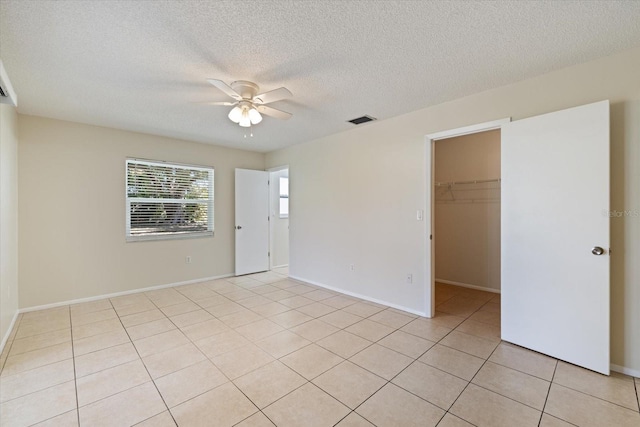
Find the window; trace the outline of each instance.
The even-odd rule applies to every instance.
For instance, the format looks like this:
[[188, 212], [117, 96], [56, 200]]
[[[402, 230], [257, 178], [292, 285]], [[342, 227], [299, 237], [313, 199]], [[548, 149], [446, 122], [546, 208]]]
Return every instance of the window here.
[[288, 177], [279, 177], [279, 218], [288, 218], [289, 212], [289, 186]]
[[126, 237], [128, 241], [189, 237], [212, 236], [214, 229], [214, 212], [213, 208], [214, 194], [214, 168], [172, 164], [162, 162], [126, 159]]

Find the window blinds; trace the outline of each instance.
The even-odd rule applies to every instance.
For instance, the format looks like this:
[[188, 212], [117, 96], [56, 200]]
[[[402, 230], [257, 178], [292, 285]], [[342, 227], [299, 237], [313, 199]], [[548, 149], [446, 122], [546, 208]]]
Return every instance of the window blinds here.
[[135, 240], [212, 235], [214, 228], [214, 168], [173, 164], [160, 162], [126, 159], [126, 207], [127, 211], [126, 236], [129, 240]]

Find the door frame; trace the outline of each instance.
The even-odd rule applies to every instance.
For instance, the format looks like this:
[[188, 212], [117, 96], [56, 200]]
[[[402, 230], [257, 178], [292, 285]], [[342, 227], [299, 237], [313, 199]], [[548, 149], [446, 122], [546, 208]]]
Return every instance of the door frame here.
[[[272, 209], [274, 208], [273, 203], [274, 202], [271, 196], [271, 184], [272, 186], [271, 177], [271, 173], [280, 171], [285, 170], [289, 170], [289, 165], [287, 164], [266, 169], [267, 172], [269, 172], [269, 215], [271, 216]], [[275, 267], [279, 267], [273, 265], [273, 256], [270, 255], [273, 254], [273, 237], [274, 233], [273, 229], [274, 225], [274, 221], [269, 220], [269, 225], [269, 270], [271, 270]], [[287, 236], [287, 240], [290, 240], [288, 231]], [[288, 261], [287, 266], [290, 265]], [[289, 215], [290, 218], [290, 212]]]
[[426, 200], [429, 205], [430, 219], [430, 223], [425, 234], [425, 247], [427, 255], [425, 258], [425, 273], [426, 278], [425, 291], [425, 309], [426, 317], [431, 318], [435, 315], [435, 229], [435, 195], [433, 189], [433, 184], [435, 181], [435, 142], [439, 140], [462, 136], [498, 129], [511, 121], [511, 117], [507, 117], [502, 119], [461, 127], [425, 135], [425, 164]]

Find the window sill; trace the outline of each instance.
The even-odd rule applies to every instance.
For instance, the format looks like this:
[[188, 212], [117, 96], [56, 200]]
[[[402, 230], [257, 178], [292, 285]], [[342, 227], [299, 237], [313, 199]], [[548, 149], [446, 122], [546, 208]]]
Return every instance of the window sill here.
[[155, 241], [178, 240], [185, 239], [202, 238], [213, 237], [215, 232], [211, 231], [212, 232], [198, 232], [184, 233], [162, 234], [150, 235], [130, 236], [126, 236], [126, 242], [128, 243], [132, 242]]

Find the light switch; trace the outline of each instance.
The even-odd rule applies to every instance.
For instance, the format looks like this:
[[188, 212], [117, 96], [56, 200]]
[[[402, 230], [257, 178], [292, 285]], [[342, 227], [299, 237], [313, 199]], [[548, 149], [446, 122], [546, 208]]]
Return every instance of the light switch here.
[[422, 221], [423, 219], [423, 210], [417, 210], [416, 218], [418, 221]]

